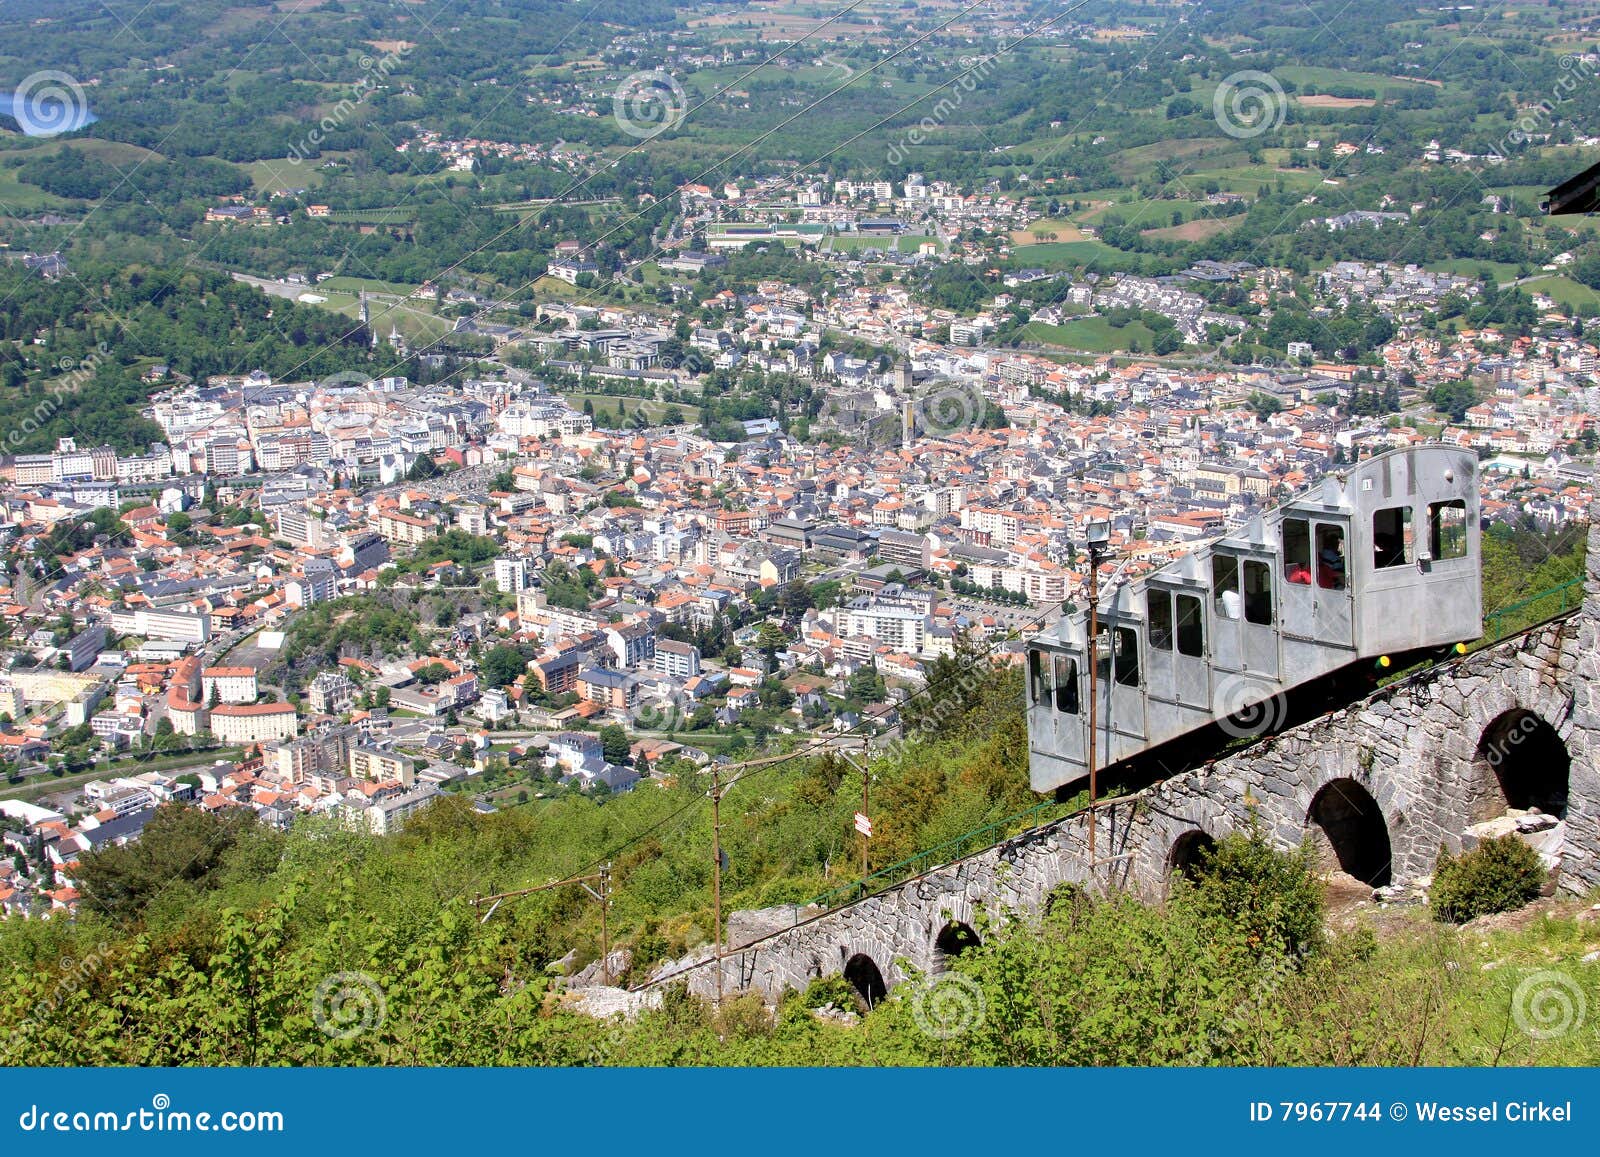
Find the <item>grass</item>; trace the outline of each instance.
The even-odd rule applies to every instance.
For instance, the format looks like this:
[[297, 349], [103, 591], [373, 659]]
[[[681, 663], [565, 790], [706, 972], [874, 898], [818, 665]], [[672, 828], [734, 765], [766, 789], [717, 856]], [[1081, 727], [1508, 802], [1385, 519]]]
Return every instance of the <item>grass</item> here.
[[652, 400], [591, 393], [571, 393], [564, 396], [569, 405], [580, 411], [586, 402], [591, 403], [596, 411], [606, 412], [609, 421], [621, 404], [628, 419], [642, 409], [649, 420], [659, 422], [669, 406], [675, 405], [682, 414], [685, 422], [698, 422], [700, 415], [700, 407], [682, 403], [665, 403]]
[[1536, 292], [1545, 294], [1561, 305], [1569, 307], [1583, 305], [1600, 305], [1600, 294], [1593, 289], [1568, 277], [1557, 274], [1552, 274], [1527, 283], [1522, 288], [1530, 294]]
[[846, 251], [853, 252], [869, 249], [877, 249], [881, 251], [893, 249], [903, 254], [914, 254], [922, 243], [938, 239], [926, 235], [914, 234], [908, 234], [897, 237], [880, 237], [849, 235], [836, 235], [829, 240], [833, 251]]
[[1016, 260], [1026, 266], [1061, 269], [1102, 261], [1114, 263], [1120, 267], [1129, 269], [1138, 267], [1141, 261], [1140, 255], [1127, 253], [1097, 240], [1086, 240], [1074, 242], [1051, 242], [1016, 247], [1013, 251]]
[[1423, 267], [1432, 272], [1446, 272], [1468, 277], [1477, 278], [1483, 270], [1490, 270], [1497, 281], [1503, 283], [1516, 279], [1521, 267], [1515, 264], [1463, 258], [1429, 263]]
[[1141, 322], [1134, 322], [1119, 328], [1111, 326], [1103, 317], [1093, 317], [1074, 320], [1055, 326], [1034, 322], [1026, 326], [1022, 332], [1024, 339], [1092, 353], [1107, 353], [1131, 349], [1130, 343], [1137, 341], [1141, 351], [1149, 351], [1154, 340], [1154, 333]]
[[295, 165], [286, 159], [280, 160], [260, 160], [237, 165], [249, 178], [258, 194], [303, 188], [309, 190], [317, 188], [323, 181], [323, 174], [320, 168], [320, 162]]
[[1291, 81], [1299, 90], [1314, 89], [1319, 90], [1334, 87], [1356, 89], [1366, 88], [1370, 96], [1376, 97], [1380, 90], [1402, 86], [1413, 86], [1419, 83], [1377, 73], [1353, 71], [1313, 66], [1288, 65], [1274, 68], [1273, 73], [1281, 81]]
[[61, 199], [35, 186], [16, 181], [13, 169], [0, 165], [0, 215], [11, 215], [56, 209], [74, 208], [78, 203]]
[[1158, 162], [1166, 161], [1173, 164], [1177, 170], [1193, 167], [1200, 161], [1223, 161], [1225, 166], [1229, 157], [1239, 162], [1245, 159], [1244, 150], [1231, 138], [1212, 139], [1204, 138], [1187, 138], [1138, 146], [1118, 152], [1112, 161], [1112, 167], [1118, 175], [1130, 180], [1148, 179], [1154, 172]]
[[1211, 237], [1226, 231], [1243, 220], [1242, 215], [1229, 218], [1208, 218], [1192, 219], [1179, 225], [1143, 230], [1145, 236], [1183, 241], [1196, 241]]
[[363, 290], [369, 293], [395, 294], [408, 296], [418, 288], [415, 284], [391, 283], [373, 279], [367, 279], [342, 275], [326, 279], [314, 288], [319, 292], [331, 291], [358, 294]]

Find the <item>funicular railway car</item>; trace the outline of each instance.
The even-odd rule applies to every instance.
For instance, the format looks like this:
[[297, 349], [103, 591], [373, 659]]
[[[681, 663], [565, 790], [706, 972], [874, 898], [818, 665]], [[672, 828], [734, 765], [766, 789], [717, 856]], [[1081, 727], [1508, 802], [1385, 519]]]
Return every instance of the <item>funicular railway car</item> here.
[[[1384, 656], [1447, 646], [1482, 636], [1478, 462], [1471, 451], [1431, 446], [1386, 452], [1326, 476], [1306, 493], [1135, 581], [1114, 582], [1101, 591], [1095, 653], [1095, 767], [1104, 769], [1197, 730], [1234, 719], [1298, 687]], [[1087, 610], [1063, 618], [1028, 644], [1027, 682], [1031, 787], [1043, 793], [1087, 776], [1090, 731]]]

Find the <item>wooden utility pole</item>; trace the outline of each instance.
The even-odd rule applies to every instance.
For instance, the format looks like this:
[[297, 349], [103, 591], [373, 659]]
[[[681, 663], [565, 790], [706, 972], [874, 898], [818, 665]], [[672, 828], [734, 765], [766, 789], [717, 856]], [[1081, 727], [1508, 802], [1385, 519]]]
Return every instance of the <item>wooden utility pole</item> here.
[[1097, 746], [1098, 742], [1097, 717], [1098, 692], [1097, 675], [1099, 649], [1098, 628], [1098, 602], [1097, 593], [1098, 559], [1092, 553], [1090, 575], [1090, 622], [1088, 654], [1090, 699], [1089, 706], [1088, 766], [1089, 774], [1089, 819], [1090, 825], [1088, 838], [1091, 873], [1094, 869], [1096, 860], [1096, 821], [1095, 808], [1097, 800]]
[[609, 987], [612, 981], [609, 959], [609, 950], [610, 946], [607, 913], [609, 905], [611, 864], [607, 862], [599, 871], [599, 894], [602, 946], [602, 984]]
[[712, 785], [710, 794], [713, 820], [713, 895], [714, 943], [716, 982], [716, 1001], [719, 1008], [723, 998], [723, 972], [722, 968], [723, 946], [721, 899], [722, 853], [720, 843], [720, 801], [722, 792], [718, 767], [713, 763], [712, 772]]
[[[864, 830], [861, 834], [861, 851], [862, 863], [861, 874], [863, 885], [863, 895], [866, 888], [866, 881], [869, 874], [869, 844], [870, 838]], [[861, 768], [863, 778], [861, 814], [870, 820], [869, 797], [870, 778], [867, 768], [864, 764]]]
[[1089, 592], [1090, 609], [1088, 645], [1086, 649], [1089, 665], [1089, 688], [1090, 692], [1088, 736], [1089, 820], [1090, 824], [1088, 841], [1091, 878], [1097, 865], [1097, 830], [1098, 708], [1098, 662], [1100, 651], [1098, 623], [1098, 571], [1109, 544], [1109, 524], [1105, 524], [1103, 536], [1094, 533], [1095, 527], [1092, 523], [1086, 532], [1086, 545], [1090, 559]]

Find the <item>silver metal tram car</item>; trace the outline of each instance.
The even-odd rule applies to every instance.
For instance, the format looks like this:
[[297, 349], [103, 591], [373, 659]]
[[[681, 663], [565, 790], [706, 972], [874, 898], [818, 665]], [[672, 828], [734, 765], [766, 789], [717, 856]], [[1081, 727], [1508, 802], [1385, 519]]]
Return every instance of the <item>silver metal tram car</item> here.
[[[1096, 766], [1102, 769], [1201, 728], [1255, 711], [1289, 690], [1368, 659], [1477, 639], [1482, 633], [1477, 457], [1469, 451], [1431, 446], [1386, 452], [1326, 476], [1306, 493], [1137, 580], [1113, 583], [1101, 591], [1096, 647]], [[1029, 643], [1027, 681], [1031, 787], [1043, 793], [1086, 776], [1089, 728], [1088, 623], [1087, 611], [1064, 617]]]

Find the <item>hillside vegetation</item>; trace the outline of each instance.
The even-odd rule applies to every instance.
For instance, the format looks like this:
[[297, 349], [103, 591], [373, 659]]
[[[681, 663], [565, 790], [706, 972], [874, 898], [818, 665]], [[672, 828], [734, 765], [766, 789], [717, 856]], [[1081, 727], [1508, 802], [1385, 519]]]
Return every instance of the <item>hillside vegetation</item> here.
[[[1600, 1008], [1600, 970], [1580, 959], [1600, 946], [1592, 911], [1571, 905], [1519, 932], [1437, 926], [1423, 912], [1384, 921], [1381, 939], [1360, 922], [1326, 932], [1321, 893], [1302, 857], [1269, 850], [1258, 837], [1225, 839], [1208, 871], [1159, 906], [1062, 893], [1041, 921], [991, 920], [936, 991], [910, 984], [870, 1011], [840, 979], [788, 997], [773, 1017], [747, 997], [716, 1011], [677, 991], [632, 1025], [601, 1023], [563, 1006], [550, 965], [583, 965], [600, 954], [598, 906], [577, 886], [504, 902], [487, 921], [471, 898], [613, 866], [612, 942], [633, 949], [627, 983], [712, 938], [709, 774], [680, 761], [664, 780], [609, 799], [570, 795], [482, 815], [463, 797], [447, 797], [389, 838], [349, 832], [330, 820], [300, 822], [288, 834], [190, 809], [163, 810], [138, 843], [87, 855], [78, 876], [84, 899], [77, 920], [0, 922], [0, 964], [12, 979], [0, 1002], [10, 1064], [340, 1063], [411, 1064], [945, 1063], [1184, 1064], [1592, 1063], [1600, 1054], [1593, 1031], [1531, 1036], [1522, 1025], [1539, 1009]], [[897, 880], [920, 865], [900, 862], [934, 848], [937, 863], [1073, 809], [1081, 800], [1041, 808], [1027, 786], [1020, 672], [962, 656], [935, 664], [929, 691], [902, 706], [908, 741], [874, 759], [872, 869]], [[724, 911], [843, 896], [860, 873], [852, 820], [861, 796], [860, 772], [828, 755], [751, 768], [723, 798]], [[1582, 538], [1544, 543], [1523, 531], [1494, 539], [1488, 585], [1497, 600], [1582, 570]], [[1560, 977], [1538, 1003], [1524, 980], [1547, 971]]]

